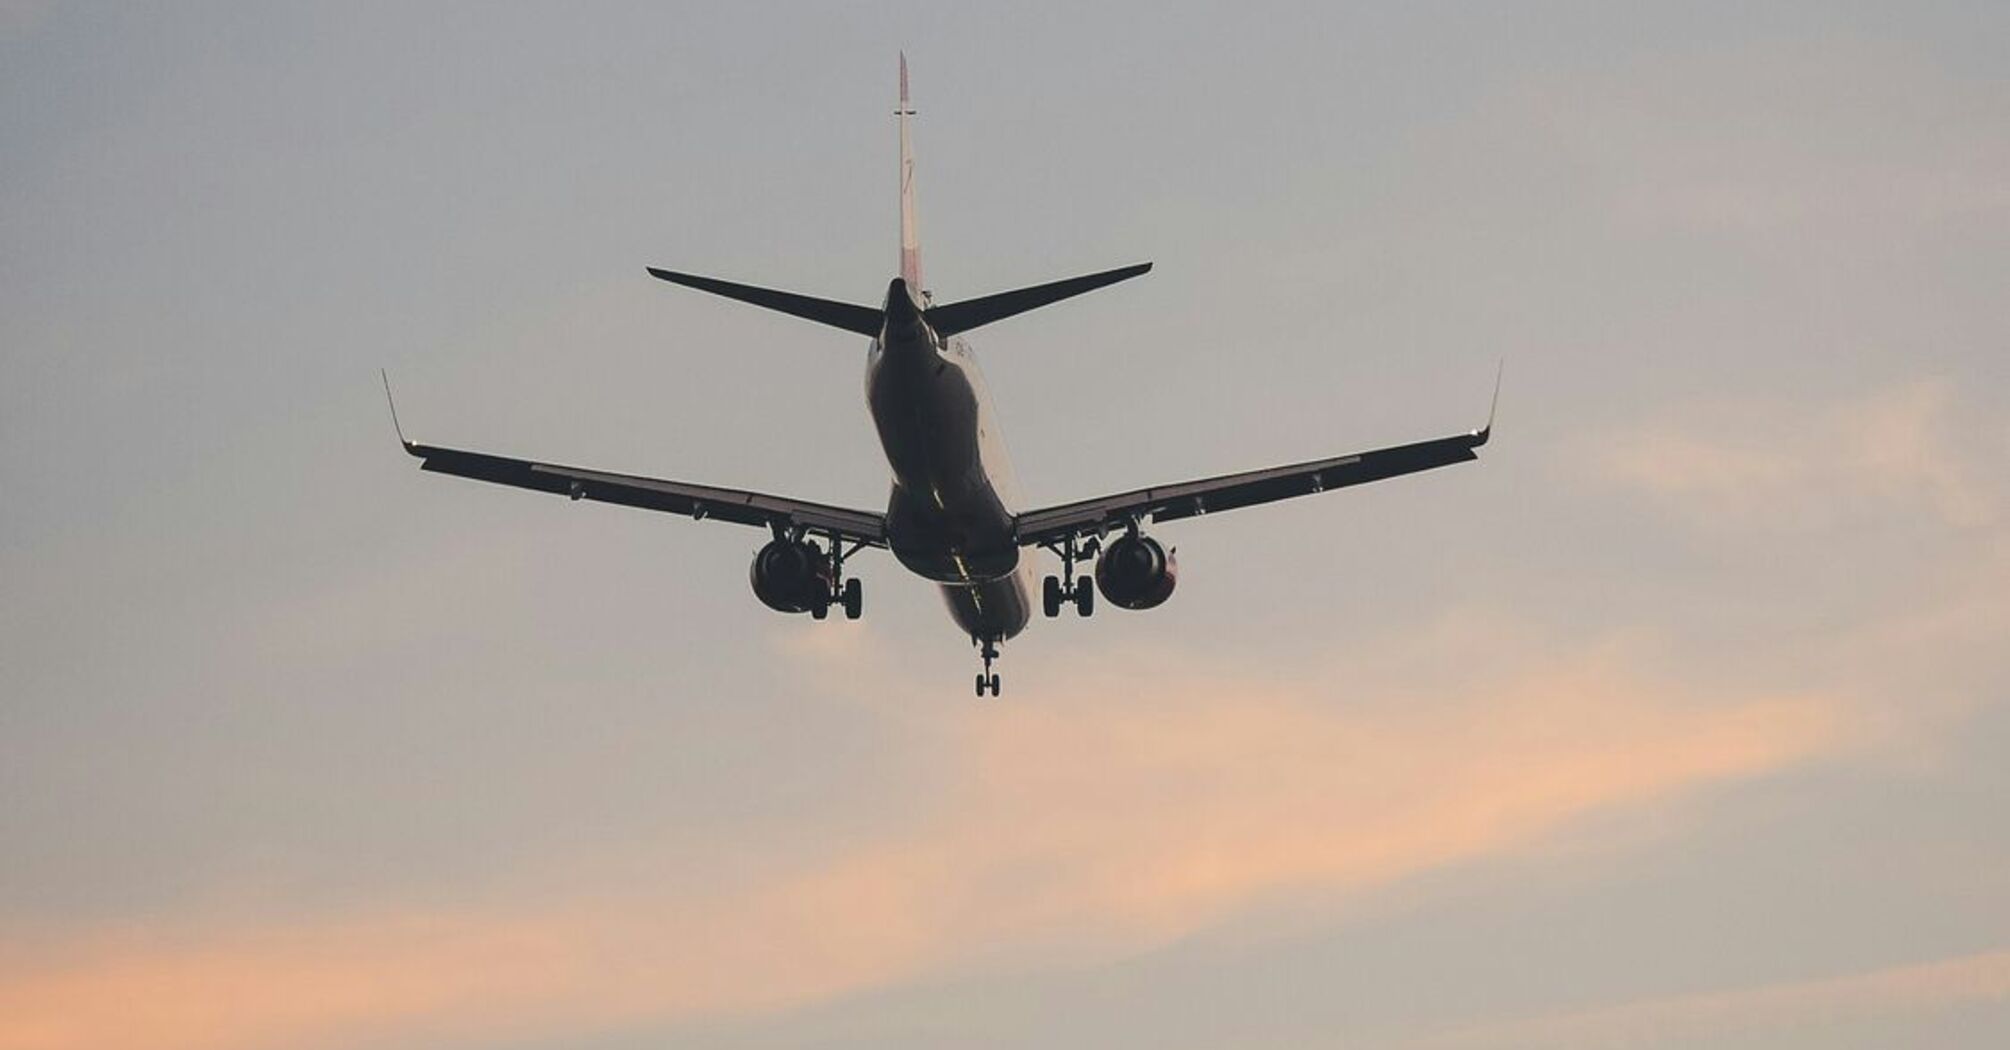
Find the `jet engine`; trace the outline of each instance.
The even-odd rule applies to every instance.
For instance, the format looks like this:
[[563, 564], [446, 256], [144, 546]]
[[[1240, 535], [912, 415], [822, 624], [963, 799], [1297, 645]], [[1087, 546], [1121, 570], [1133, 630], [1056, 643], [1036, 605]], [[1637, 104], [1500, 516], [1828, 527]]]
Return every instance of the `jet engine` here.
[[1145, 535], [1133, 533], [1122, 536], [1103, 547], [1095, 566], [1095, 580], [1105, 599], [1122, 608], [1137, 610], [1153, 608], [1163, 603], [1173, 593], [1177, 576], [1176, 558], [1157, 541]]
[[821, 602], [826, 604], [830, 601], [832, 572], [829, 559], [818, 545], [809, 541], [778, 539], [768, 543], [757, 552], [750, 567], [750, 581], [755, 594], [765, 605], [780, 612], [799, 613], [812, 610]]

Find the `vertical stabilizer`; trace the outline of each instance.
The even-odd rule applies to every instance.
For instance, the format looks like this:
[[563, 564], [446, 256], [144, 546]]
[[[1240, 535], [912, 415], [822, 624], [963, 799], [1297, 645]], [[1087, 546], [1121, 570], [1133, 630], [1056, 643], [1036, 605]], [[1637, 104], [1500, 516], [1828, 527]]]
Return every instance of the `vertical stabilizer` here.
[[900, 274], [908, 287], [920, 296], [926, 287], [922, 280], [914, 191], [914, 164], [910, 138], [910, 118], [915, 114], [910, 103], [908, 71], [903, 51], [899, 61], [899, 101], [897, 110], [900, 159]]

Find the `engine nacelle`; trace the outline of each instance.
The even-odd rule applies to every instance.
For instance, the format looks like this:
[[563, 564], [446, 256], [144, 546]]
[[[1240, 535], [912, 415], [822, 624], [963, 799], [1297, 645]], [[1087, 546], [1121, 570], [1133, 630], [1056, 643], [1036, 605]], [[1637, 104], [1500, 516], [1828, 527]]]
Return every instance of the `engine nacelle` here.
[[808, 541], [774, 540], [762, 547], [754, 557], [750, 570], [750, 581], [755, 594], [765, 605], [780, 612], [797, 613], [809, 611], [819, 602], [828, 602], [831, 589], [832, 572], [829, 560], [820, 546]]
[[1168, 599], [1176, 586], [1177, 566], [1175, 557], [1153, 538], [1140, 534], [1128, 534], [1104, 545], [1095, 565], [1095, 580], [1105, 599], [1122, 608], [1138, 610], [1156, 607]]

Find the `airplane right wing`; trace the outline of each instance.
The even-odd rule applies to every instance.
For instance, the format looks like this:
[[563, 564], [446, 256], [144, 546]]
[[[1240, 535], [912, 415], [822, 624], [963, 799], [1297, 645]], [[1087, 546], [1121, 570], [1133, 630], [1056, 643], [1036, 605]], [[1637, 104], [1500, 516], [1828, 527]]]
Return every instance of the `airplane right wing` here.
[[1132, 520], [1162, 522], [1301, 496], [1478, 459], [1476, 449], [1488, 442], [1491, 420], [1485, 428], [1463, 434], [1354, 454], [1155, 487], [1032, 511], [1019, 515], [1015, 522], [1017, 542], [1023, 546], [1045, 545], [1122, 528]]

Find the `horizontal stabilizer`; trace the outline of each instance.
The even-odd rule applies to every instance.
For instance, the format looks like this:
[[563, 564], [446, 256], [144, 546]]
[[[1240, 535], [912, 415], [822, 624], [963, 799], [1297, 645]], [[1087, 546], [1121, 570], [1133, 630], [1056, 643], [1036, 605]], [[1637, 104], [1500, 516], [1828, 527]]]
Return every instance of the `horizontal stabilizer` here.
[[670, 282], [870, 337], [877, 337], [881, 332], [884, 317], [879, 309], [843, 303], [782, 291], [734, 283], [712, 278], [652, 268], [647, 269], [652, 276]]
[[1143, 263], [1103, 272], [928, 308], [925, 317], [937, 334], [945, 338], [1149, 272], [1153, 264]]

